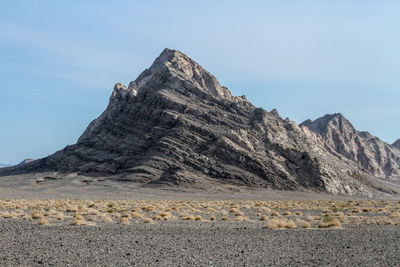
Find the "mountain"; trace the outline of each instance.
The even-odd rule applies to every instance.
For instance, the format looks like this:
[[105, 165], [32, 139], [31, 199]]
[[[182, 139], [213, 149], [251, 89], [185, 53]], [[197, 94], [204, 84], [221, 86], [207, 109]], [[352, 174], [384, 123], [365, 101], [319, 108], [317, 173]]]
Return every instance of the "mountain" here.
[[392, 145], [394, 147], [398, 149], [400, 149], [400, 139], [396, 140]]
[[308, 120], [300, 124], [301, 127], [306, 127], [311, 131], [317, 134], [319, 138], [314, 138], [316, 143], [340, 159], [345, 158], [354, 162], [362, 169], [376, 177], [385, 179], [400, 180], [400, 151], [367, 132], [361, 132], [355, 129], [351, 123], [341, 114], [329, 114], [317, 119], [314, 121]]
[[195, 187], [206, 187], [216, 183], [295, 190], [303, 189], [324, 191], [336, 194], [356, 194], [371, 195], [374, 190], [365, 180], [368, 173], [359, 169], [357, 165], [349, 160], [343, 160], [332, 154], [315, 142], [314, 137], [307, 134], [295, 123], [287, 119], [283, 120], [275, 110], [269, 112], [254, 106], [244, 97], [233, 96], [226, 87], [220, 85], [215, 77], [186, 55], [176, 50], [165, 49], [149, 68], [144, 71], [127, 87], [119, 83], [115, 85], [107, 108], [98, 118], [91, 122], [76, 144], [68, 146], [52, 155], [26, 164], [1, 170], [0, 175], [9, 175], [21, 173], [42, 172], [73, 173], [89, 176], [99, 176], [119, 182], [139, 182], [146, 186], [165, 185]]

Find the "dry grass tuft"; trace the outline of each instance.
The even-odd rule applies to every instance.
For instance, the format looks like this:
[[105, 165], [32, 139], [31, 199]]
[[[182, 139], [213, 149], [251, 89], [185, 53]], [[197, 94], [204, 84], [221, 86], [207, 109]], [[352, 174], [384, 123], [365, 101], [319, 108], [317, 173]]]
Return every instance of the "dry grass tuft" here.
[[311, 224], [308, 222], [302, 222], [300, 225], [300, 227], [304, 229], [308, 229], [311, 228]]
[[103, 219], [103, 222], [108, 223], [112, 223], [113, 222], [112, 218], [108, 215], [105, 215]]
[[129, 225], [130, 223], [130, 219], [127, 217], [121, 217], [120, 220], [120, 224], [125, 225]]
[[277, 211], [272, 211], [271, 214], [271, 216], [280, 216], [279, 212]]
[[288, 229], [293, 229], [297, 228], [297, 225], [294, 223], [296, 222], [290, 221], [286, 223], [285, 227]]
[[145, 218], [144, 217], [143, 222], [149, 224], [154, 224], [154, 221], [150, 218]]
[[286, 221], [282, 219], [279, 219], [275, 218], [277, 219], [272, 219], [267, 221], [263, 228], [268, 229], [282, 229], [286, 227], [287, 225]]
[[338, 220], [334, 218], [327, 216], [329, 217], [324, 217], [323, 221], [319, 223], [318, 228], [342, 228], [341, 222]]
[[39, 224], [42, 225], [48, 225], [49, 223], [49, 222], [46, 218], [42, 217], [41, 219], [40, 217]]
[[221, 215], [221, 220], [224, 221], [229, 221], [230, 219], [228, 216], [224, 215], [222, 217]]

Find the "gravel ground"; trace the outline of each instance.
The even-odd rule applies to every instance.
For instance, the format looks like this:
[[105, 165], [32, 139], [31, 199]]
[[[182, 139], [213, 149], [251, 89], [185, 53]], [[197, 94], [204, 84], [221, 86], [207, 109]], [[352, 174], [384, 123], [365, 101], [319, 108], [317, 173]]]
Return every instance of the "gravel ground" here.
[[41, 226], [29, 222], [0, 219], [0, 266], [125, 266], [129, 265], [142, 266], [188, 266], [192, 265], [203, 266], [400, 266], [400, 226], [379, 226], [334, 230], [265, 230], [253, 224], [226, 222], [208, 223], [186, 222], [164, 222], [153, 225], [141, 224], [132, 224], [127, 226], [115, 225], [103, 225], [94, 227], [65, 225], [61, 226]]

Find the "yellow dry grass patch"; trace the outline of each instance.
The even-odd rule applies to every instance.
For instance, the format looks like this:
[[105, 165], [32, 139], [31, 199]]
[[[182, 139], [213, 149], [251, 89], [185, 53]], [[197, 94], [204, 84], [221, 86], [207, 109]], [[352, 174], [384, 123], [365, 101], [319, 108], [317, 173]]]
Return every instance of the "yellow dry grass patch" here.
[[94, 225], [98, 223], [122, 223], [126, 220], [133, 223], [143, 222], [147, 219], [158, 222], [185, 220], [189, 221], [206, 222], [213, 221], [217, 223], [232, 221], [245, 224], [250, 223], [262, 225], [272, 224], [270, 227], [292, 229], [297, 228], [306, 229], [313, 226], [323, 228], [355, 226], [360, 225], [400, 225], [400, 206], [398, 202], [386, 201], [236, 201], [230, 200], [208, 201], [195, 200], [191, 201], [121, 200], [20, 200], [0, 200], [0, 219], [25, 220], [37, 223], [42, 219], [47, 220], [50, 225], [66, 224], [85, 225]]

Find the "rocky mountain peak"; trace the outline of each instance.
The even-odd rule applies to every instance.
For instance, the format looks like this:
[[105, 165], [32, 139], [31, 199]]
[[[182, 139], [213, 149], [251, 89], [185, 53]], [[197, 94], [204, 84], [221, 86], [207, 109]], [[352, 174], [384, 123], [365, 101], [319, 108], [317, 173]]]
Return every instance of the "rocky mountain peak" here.
[[400, 149], [400, 139], [399, 139], [395, 141], [392, 145], [394, 147]]
[[350, 121], [345, 118], [343, 114], [339, 113], [335, 113], [333, 114], [328, 114], [324, 116], [313, 121], [309, 119], [300, 124], [300, 126], [305, 126], [311, 130], [321, 135], [326, 135], [330, 132], [329, 129], [335, 129], [343, 134], [354, 134], [356, 131], [354, 127], [350, 122]]
[[337, 155], [339, 158], [344, 157], [356, 163], [363, 169], [377, 177], [391, 179], [400, 179], [400, 153], [378, 138], [365, 131], [357, 131], [354, 127], [343, 115], [339, 113], [326, 115], [314, 121], [310, 120], [305, 121], [300, 125], [317, 134], [320, 138], [315, 138], [320, 145], [330, 152]]
[[151, 67], [142, 72], [136, 80], [130, 83], [128, 89], [138, 91], [151, 82], [153, 88], [155, 83], [160, 83], [160, 81], [166, 81], [170, 84], [180, 82], [190, 83], [204, 92], [208, 93], [231, 100], [233, 98], [227, 87], [221, 86], [215, 77], [204, 69], [196, 62], [178, 50], [174, 50], [165, 48], [152, 64]]

